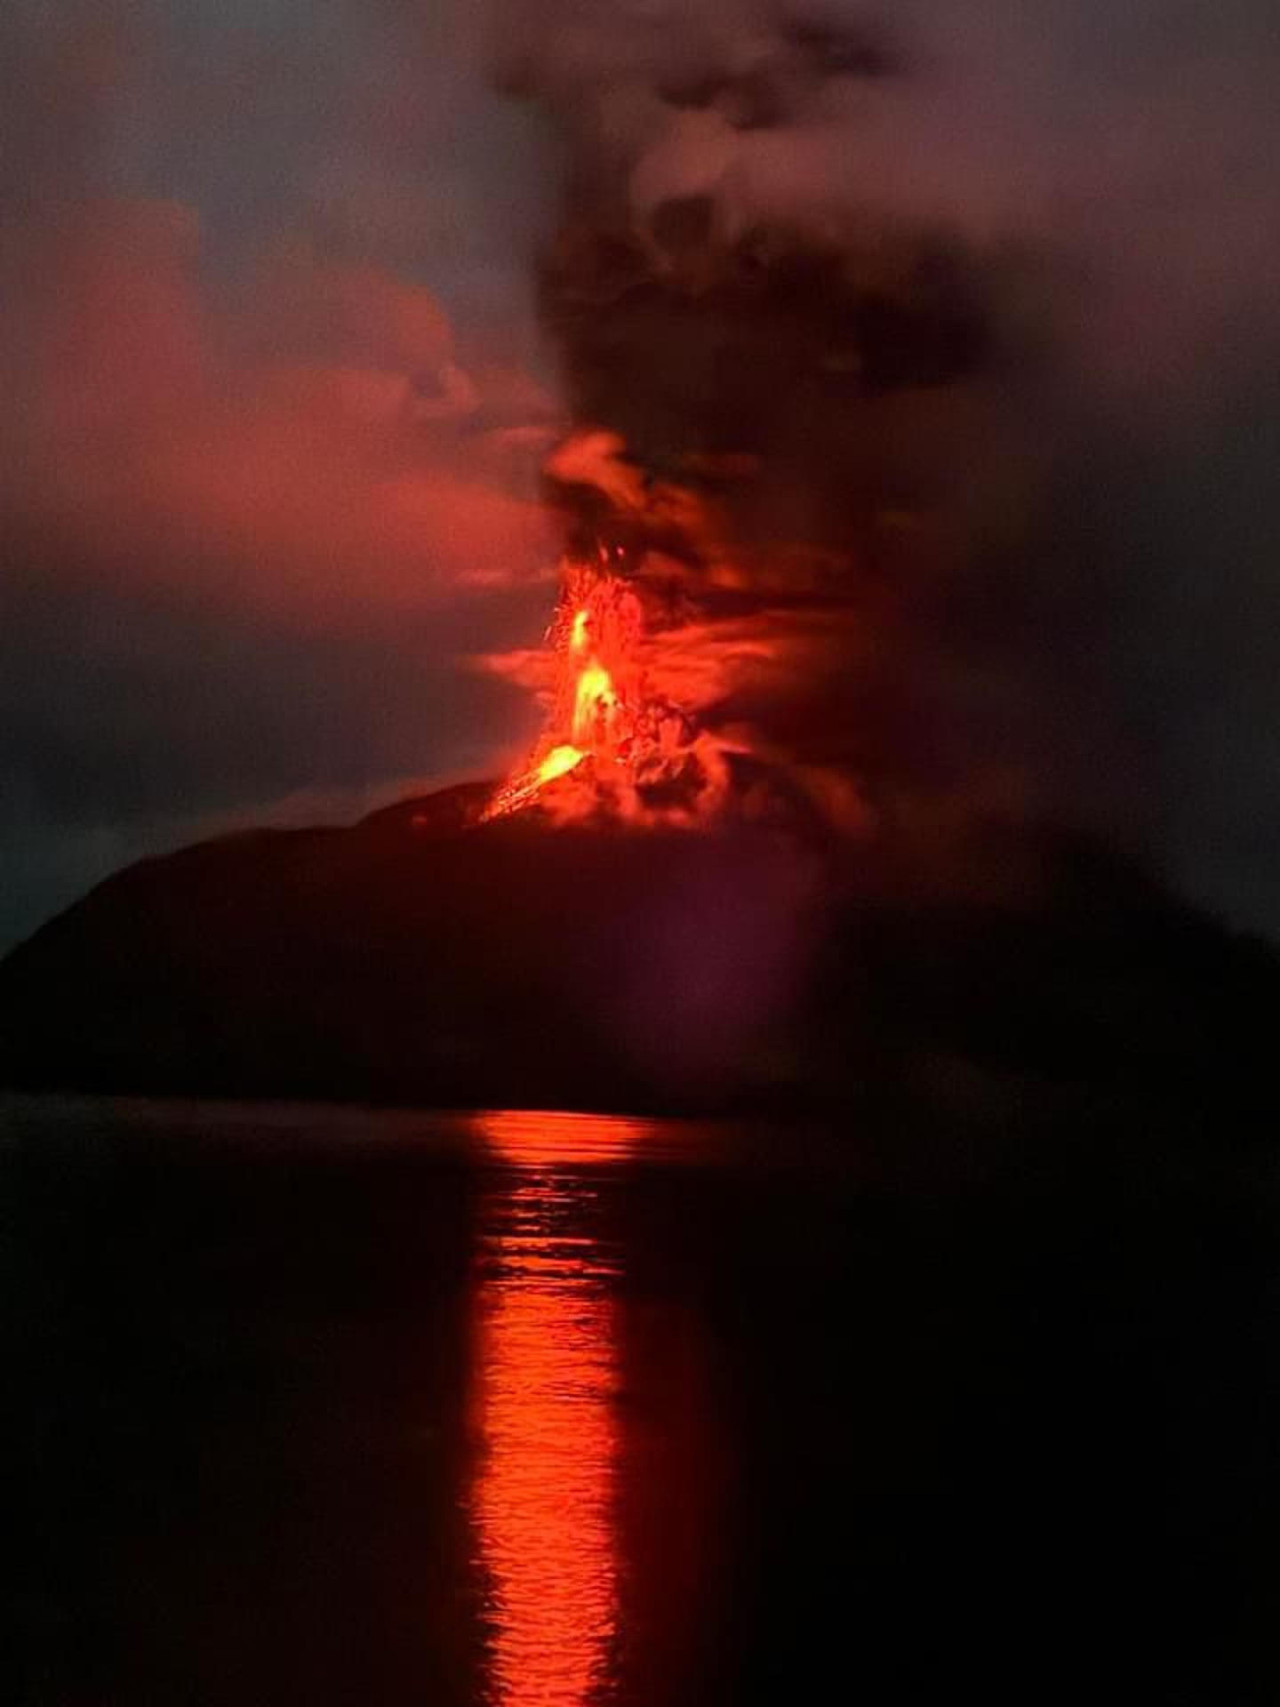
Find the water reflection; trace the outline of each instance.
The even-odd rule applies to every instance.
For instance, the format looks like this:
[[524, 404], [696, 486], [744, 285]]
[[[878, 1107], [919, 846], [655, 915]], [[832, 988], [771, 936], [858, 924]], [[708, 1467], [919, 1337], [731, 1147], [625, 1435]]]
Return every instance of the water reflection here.
[[618, 1255], [592, 1227], [596, 1191], [585, 1165], [624, 1159], [643, 1131], [636, 1123], [578, 1116], [504, 1113], [479, 1118], [479, 1132], [487, 1147], [504, 1166], [485, 1202], [477, 1308], [477, 1418], [482, 1450], [472, 1500], [489, 1634], [489, 1699], [494, 1707], [575, 1707], [596, 1697], [609, 1679], [619, 1615], [620, 1568], [617, 1520], [619, 1348], [614, 1281]]
[[477, 1130], [486, 1148], [502, 1161], [516, 1167], [539, 1169], [626, 1161], [643, 1146], [651, 1150], [663, 1144], [664, 1135], [648, 1122], [617, 1117], [561, 1112], [494, 1111], [474, 1117]]

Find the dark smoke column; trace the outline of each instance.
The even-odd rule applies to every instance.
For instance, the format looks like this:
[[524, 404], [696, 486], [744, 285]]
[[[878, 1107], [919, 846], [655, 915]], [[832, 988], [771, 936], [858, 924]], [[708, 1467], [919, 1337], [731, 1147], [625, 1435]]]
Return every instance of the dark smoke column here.
[[518, 4], [501, 7], [502, 77], [514, 94], [539, 103], [558, 135], [564, 166], [561, 222], [539, 259], [538, 296], [577, 431], [548, 464], [548, 489], [563, 513], [570, 552], [616, 552], [644, 597], [654, 637], [649, 670], [656, 692], [799, 788], [847, 827], [942, 825], [978, 812], [1024, 812], [1034, 769], [1016, 651], [978, 615], [996, 579], [1009, 614], [1009, 561], [1037, 470], [1035, 454], [1012, 455], [993, 280], [961, 241], [859, 209], [808, 162], [809, 137], [829, 103], [910, 79], [912, 70], [879, 32], [734, 7], [659, 9]]

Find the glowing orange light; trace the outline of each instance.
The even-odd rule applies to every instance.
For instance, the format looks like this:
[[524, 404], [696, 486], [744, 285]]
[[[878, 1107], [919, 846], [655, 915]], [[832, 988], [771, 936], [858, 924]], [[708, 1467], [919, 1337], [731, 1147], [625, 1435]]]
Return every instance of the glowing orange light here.
[[[515, 1167], [542, 1169], [567, 1165], [588, 1165], [626, 1161], [642, 1142], [651, 1149], [659, 1142], [659, 1130], [644, 1121], [574, 1112], [522, 1111], [491, 1111], [475, 1117], [478, 1129], [486, 1144], [500, 1161]], [[673, 1124], [668, 1122], [662, 1131], [669, 1136]]]
[[557, 678], [547, 732], [526, 770], [499, 792], [486, 813], [489, 818], [511, 814], [530, 804], [550, 784], [570, 774], [589, 756], [602, 768], [618, 763], [620, 750], [632, 738], [643, 709], [643, 688], [635, 656], [641, 633], [639, 602], [623, 578], [593, 565], [573, 564], [566, 568], [564, 593], [552, 633], [552, 648], [557, 661]]
[[586, 753], [571, 745], [562, 745], [555, 748], [542, 760], [537, 770], [537, 784], [542, 785], [569, 773], [587, 757]]
[[[644, 586], [621, 556], [602, 552], [594, 559], [565, 562], [561, 601], [550, 631], [552, 682], [545, 733], [526, 766], [495, 795], [483, 816], [488, 819], [510, 815], [539, 802], [561, 822], [599, 812], [631, 822], [690, 822], [724, 796], [724, 744], [701, 732], [673, 700], [655, 691], [653, 661], [657, 649], [665, 661], [662, 673], [677, 683], [690, 678], [681, 645], [670, 638], [659, 605], [657, 633], [648, 631]], [[681, 787], [690, 801], [701, 796], [699, 808], [679, 802]]]
[[516, 1172], [495, 1194], [479, 1308], [479, 1421], [484, 1453], [472, 1501], [491, 1628], [490, 1678], [493, 1707], [581, 1707], [605, 1679], [618, 1615], [619, 1562], [615, 1521], [619, 1368], [607, 1253], [581, 1232], [580, 1199], [591, 1189], [564, 1166], [602, 1145], [606, 1154], [624, 1154], [634, 1128], [625, 1123], [552, 1115], [496, 1115], [481, 1118], [480, 1130]]
[[592, 662], [581, 671], [576, 682], [574, 711], [572, 728], [575, 739], [580, 742], [590, 739], [595, 732], [598, 719], [618, 704], [610, 673], [599, 662]]

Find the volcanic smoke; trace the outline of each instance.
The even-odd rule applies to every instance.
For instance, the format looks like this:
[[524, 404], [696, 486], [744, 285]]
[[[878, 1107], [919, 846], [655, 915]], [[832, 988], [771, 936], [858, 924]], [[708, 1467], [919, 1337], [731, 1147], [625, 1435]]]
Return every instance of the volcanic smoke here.
[[[963, 245], [853, 219], [819, 226], [769, 207], [745, 217], [724, 186], [654, 193], [652, 138], [693, 128], [701, 97], [661, 82], [643, 92], [650, 120], [602, 139], [611, 90], [563, 70], [554, 33], [526, 69], [525, 92], [537, 96], [570, 144], [559, 228], [538, 261], [538, 302], [574, 428], [543, 471], [567, 541], [559, 597], [544, 652], [491, 658], [488, 665], [541, 697], [547, 717], [534, 751], [490, 803], [489, 818], [535, 809], [554, 821], [693, 827], [720, 821], [810, 817], [857, 836], [949, 794], [998, 794], [1027, 720], [1003, 714], [1019, 697], [1003, 658], [989, 657], [978, 693], [956, 593], [972, 601], [979, 554], [1000, 573], [1039, 471], [1034, 453], [978, 459], [1007, 423], [1006, 401], [991, 378], [998, 354], [989, 275]], [[724, 145], [744, 157], [791, 133], [788, 112], [760, 112], [747, 125], [727, 94], [715, 109]], [[878, 58], [853, 55], [813, 75], [875, 80], [889, 73]], [[975, 777], [977, 754], [998, 778]]]

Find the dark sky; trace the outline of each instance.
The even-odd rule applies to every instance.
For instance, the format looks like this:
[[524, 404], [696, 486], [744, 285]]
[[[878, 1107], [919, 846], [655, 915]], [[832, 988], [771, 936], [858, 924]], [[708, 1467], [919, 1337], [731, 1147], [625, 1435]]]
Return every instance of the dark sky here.
[[503, 0], [495, 24], [479, 0], [9, 0], [0, 23], [0, 539], [0, 947], [128, 858], [236, 823], [345, 817], [413, 782], [498, 769], [527, 736], [533, 712], [471, 657], [537, 641], [553, 594], [555, 539], [536, 501], [536, 466], [560, 427], [553, 362], [532, 325], [529, 255], [555, 206], [557, 165], [537, 109], [489, 90], [492, 50], [552, 107], [580, 106], [628, 157], [638, 212], [673, 194], [712, 191], [729, 216], [759, 209], [821, 224], [833, 210], [957, 232], [968, 243], [1038, 256], [1025, 309], [1028, 344], [1054, 348], [1031, 418], [1058, 443], [1060, 563], [1082, 566], [1061, 603], [1089, 607], [1045, 647], [1088, 654], [1073, 691], [1094, 678], [1116, 697], [1120, 736], [1144, 757], [1123, 775], [1156, 796], [1157, 857], [1177, 883], [1243, 923], [1280, 931], [1280, 506], [1280, 199], [1277, 16], [1268, 0], [901, 0], [874, 10], [914, 73], [871, 94], [838, 79], [795, 101], [802, 123], [737, 132], [716, 109], [654, 108], [650, 87], [692, 64], [730, 66], [741, 84], [771, 73], [783, 15], [861, 21], [868, 7], [836, 0]]

